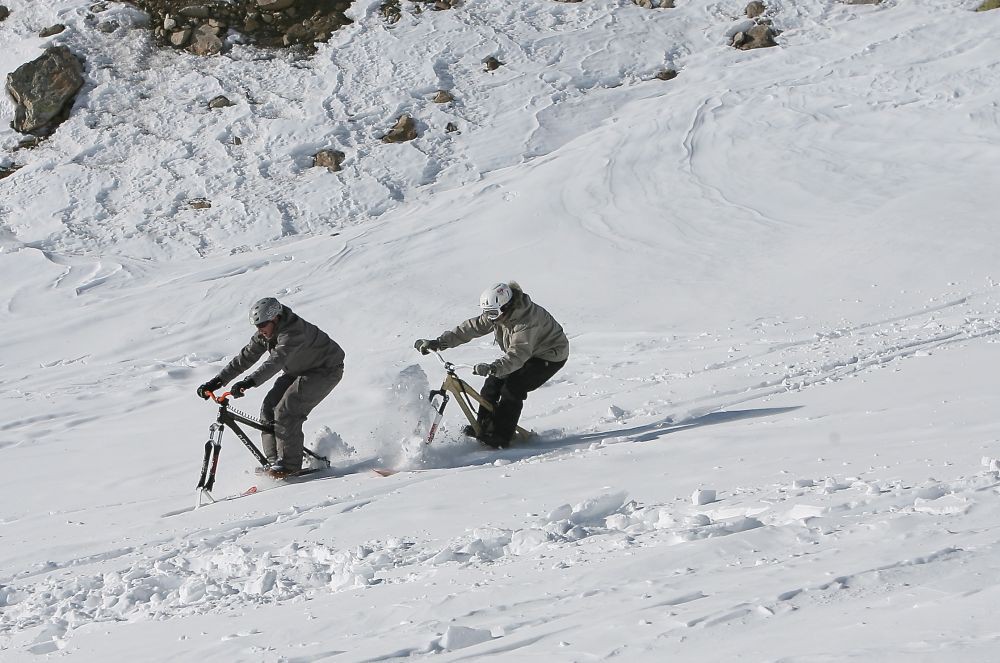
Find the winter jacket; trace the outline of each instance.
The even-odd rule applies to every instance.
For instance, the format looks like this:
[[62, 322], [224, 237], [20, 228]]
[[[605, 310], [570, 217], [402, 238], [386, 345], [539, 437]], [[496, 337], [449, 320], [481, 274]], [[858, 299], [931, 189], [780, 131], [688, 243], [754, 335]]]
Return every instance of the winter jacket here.
[[290, 308], [284, 305], [278, 320], [276, 333], [270, 341], [257, 331], [239, 354], [230, 361], [217, 377], [225, 384], [250, 368], [267, 352], [268, 357], [248, 378], [258, 387], [283, 369], [286, 374], [297, 376], [305, 374], [330, 375], [343, 368], [345, 354], [341, 347], [319, 328], [296, 315]]
[[518, 284], [511, 282], [510, 286], [513, 292], [510, 309], [496, 321], [490, 320], [485, 313], [464, 322], [454, 329], [443, 333], [436, 339], [443, 349], [460, 345], [493, 332], [497, 343], [505, 355], [492, 363], [494, 376], [505, 377], [519, 369], [532, 357], [554, 362], [565, 361], [569, 355], [569, 341], [559, 323], [542, 307], [532, 302], [529, 296], [521, 290]]

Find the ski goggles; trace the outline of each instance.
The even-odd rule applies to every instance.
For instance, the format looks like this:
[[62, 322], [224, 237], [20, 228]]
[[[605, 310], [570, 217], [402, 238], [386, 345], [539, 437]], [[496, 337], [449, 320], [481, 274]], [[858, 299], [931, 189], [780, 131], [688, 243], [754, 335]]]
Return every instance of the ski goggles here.
[[503, 313], [503, 309], [495, 309], [490, 308], [486, 309], [483, 309], [483, 313], [486, 315], [489, 320], [494, 321], [498, 319]]

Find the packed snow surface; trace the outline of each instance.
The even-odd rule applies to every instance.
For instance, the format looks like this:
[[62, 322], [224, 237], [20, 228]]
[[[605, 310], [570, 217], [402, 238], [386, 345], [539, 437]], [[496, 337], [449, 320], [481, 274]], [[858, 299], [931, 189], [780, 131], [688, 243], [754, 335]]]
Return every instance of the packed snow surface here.
[[[380, 661], [410, 658], [446, 661], [996, 661], [1000, 635], [991, 616], [1000, 597], [1000, 438], [996, 402], [1000, 331], [997, 211], [1000, 207], [1000, 11], [974, 12], [977, 2], [930, 0], [857, 5], [824, 0], [766, 1], [780, 46], [739, 52], [728, 41], [748, 24], [741, 2], [682, 1], [673, 9], [645, 9], [627, 0], [478, 0], [435, 12], [403, 0], [401, 21], [386, 25], [376, 0], [352, 5], [353, 21], [314, 53], [258, 50], [230, 34], [228, 52], [210, 59], [156, 47], [137, 9], [89, 0], [5, 0], [11, 15], [0, 24], [0, 74], [6, 74], [58, 43], [84, 58], [87, 81], [68, 120], [36, 148], [16, 150], [12, 100], [0, 99], [0, 147], [19, 170], [0, 181], [0, 462], [0, 660], [7, 661]], [[195, 509], [197, 475], [216, 408], [194, 394], [251, 336], [247, 308], [274, 295], [336, 339], [348, 353], [344, 380], [306, 422], [307, 443], [334, 461], [310, 480], [279, 484], [253, 475], [254, 459], [227, 431], [214, 496], [234, 498]], [[475, 314], [483, 288], [513, 278], [562, 323], [572, 342], [568, 365], [527, 400], [521, 422], [534, 437], [496, 452], [462, 436], [459, 405], [450, 403], [432, 445], [422, 443], [433, 414], [426, 398], [446, 374], [439, 360], [412, 347]], [[499, 356], [486, 338], [442, 354], [476, 387], [469, 365]], [[406, 144], [380, 140], [404, 112], [416, 119], [419, 136]], [[341, 172], [312, 167], [312, 154], [327, 147], [346, 153]], [[258, 387], [232, 406], [254, 415], [266, 390]], [[53, 38], [36, 36], [54, 22], [68, 27]], [[446, 105], [431, 101], [442, 88], [456, 97]], [[208, 109], [219, 93], [236, 104]]]

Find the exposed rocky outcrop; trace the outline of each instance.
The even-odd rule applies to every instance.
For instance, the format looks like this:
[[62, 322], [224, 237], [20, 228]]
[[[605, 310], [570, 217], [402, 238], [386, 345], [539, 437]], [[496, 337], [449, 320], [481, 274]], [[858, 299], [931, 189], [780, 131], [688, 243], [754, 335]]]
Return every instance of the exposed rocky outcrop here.
[[231, 31], [243, 35], [249, 42], [265, 47], [313, 46], [316, 42], [326, 42], [334, 31], [353, 22], [343, 14], [351, 5], [349, 0], [236, 0], [199, 3], [195, 0], [127, 0], [133, 5], [151, 14], [153, 34], [160, 45], [185, 49], [200, 55], [214, 55], [225, 50], [227, 34]]
[[0, 22], [2, 22], [10, 15], [10, 10], [6, 6], [0, 5]]
[[443, 90], [438, 90], [434, 97], [432, 99], [433, 102], [439, 104], [449, 103], [454, 100], [454, 96], [450, 92]]
[[19, 67], [7, 77], [6, 90], [16, 104], [14, 121], [10, 124], [17, 132], [38, 135], [48, 135], [67, 117], [76, 95], [84, 83], [82, 63], [65, 46], [49, 47], [40, 57]]
[[647, 9], [661, 9], [674, 8], [675, 6], [674, 0], [633, 0], [634, 4]]
[[985, 0], [977, 9], [976, 11], [986, 11], [1000, 8], [1000, 0]]

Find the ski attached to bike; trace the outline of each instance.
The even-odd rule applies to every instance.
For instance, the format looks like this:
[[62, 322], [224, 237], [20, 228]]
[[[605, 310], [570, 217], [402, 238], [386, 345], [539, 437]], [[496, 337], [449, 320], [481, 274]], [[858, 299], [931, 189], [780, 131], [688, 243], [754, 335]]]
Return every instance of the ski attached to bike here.
[[[216, 421], [210, 427], [210, 435], [205, 444], [202, 468], [197, 486], [198, 498], [194, 509], [200, 508], [204, 503], [213, 503], [221, 500], [214, 498], [211, 493], [214, 487], [221, 451], [222, 434], [226, 428], [231, 429], [260, 464], [258, 471], [276, 480], [292, 479], [330, 468], [331, 464], [328, 458], [317, 454], [307, 448], [303, 449], [304, 453], [319, 463], [322, 467], [301, 471], [294, 474], [281, 474], [270, 472], [267, 458], [240, 427], [238, 424], [243, 424], [264, 433], [274, 433], [273, 424], [264, 422], [229, 407], [230, 391], [217, 396], [211, 392], [206, 392], [207, 396], [219, 405]], [[243, 493], [223, 499], [233, 499], [258, 492], [255, 486]]]

